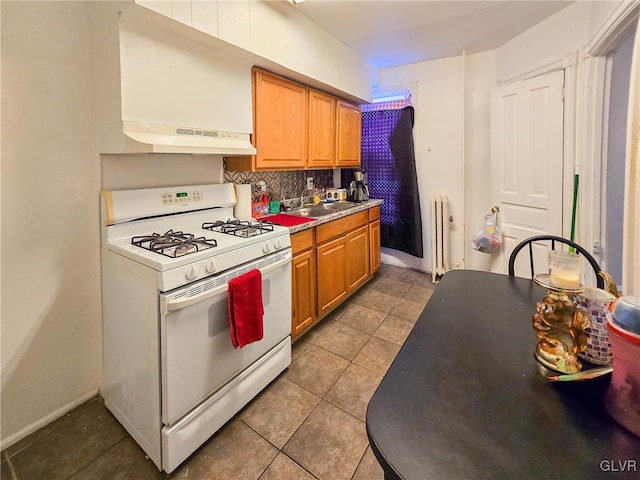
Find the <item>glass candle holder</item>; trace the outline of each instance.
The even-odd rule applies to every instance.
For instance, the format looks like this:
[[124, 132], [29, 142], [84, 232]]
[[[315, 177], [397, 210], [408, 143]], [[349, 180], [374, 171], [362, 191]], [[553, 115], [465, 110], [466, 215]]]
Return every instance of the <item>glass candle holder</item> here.
[[580, 258], [578, 254], [565, 251], [553, 250], [549, 252], [549, 281], [552, 286], [563, 288], [579, 288], [581, 284]]

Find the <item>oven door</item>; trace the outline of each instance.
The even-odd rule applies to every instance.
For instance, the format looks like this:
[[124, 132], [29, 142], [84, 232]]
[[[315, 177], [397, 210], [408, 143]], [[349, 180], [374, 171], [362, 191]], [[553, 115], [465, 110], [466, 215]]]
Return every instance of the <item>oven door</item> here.
[[[160, 295], [161, 319], [161, 340], [162, 420], [165, 425], [172, 425], [213, 393], [272, 349], [291, 333], [291, 250], [287, 249], [176, 290]], [[262, 295], [264, 307], [264, 336], [262, 340], [247, 345], [239, 349], [234, 348], [231, 341], [228, 314], [228, 281], [255, 268], [262, 272]]]

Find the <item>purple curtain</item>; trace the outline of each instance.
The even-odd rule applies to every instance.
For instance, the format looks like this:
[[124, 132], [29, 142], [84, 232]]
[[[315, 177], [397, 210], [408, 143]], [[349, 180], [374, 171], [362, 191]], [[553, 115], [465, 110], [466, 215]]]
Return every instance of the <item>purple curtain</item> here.
[[[362, 152], [361, 166], [367, 171], [370, 197], [385, 200], [381, 207], [381, 246], [405, 252], [419, 258], [423, 258], [422, 224], [416, 171], [412, 130], [414, 121], [414, 109], [410, 105], [401, 109], [363, 111]], [[343, 169], [341, 179], [343, 188], [347, 188], [353, 179], [353, 170]]]

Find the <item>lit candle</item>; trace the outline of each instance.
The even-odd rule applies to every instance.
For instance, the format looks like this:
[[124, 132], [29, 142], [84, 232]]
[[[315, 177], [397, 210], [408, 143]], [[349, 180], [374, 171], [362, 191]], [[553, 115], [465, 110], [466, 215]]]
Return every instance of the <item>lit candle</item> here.
[[581, 284], [580, 273], [580, 260], [578, 255], [572, 252], [560, 251], [549, 251], [549, 281], [551, 285], [561, 288], [579, 288]]
[[550, 283], [554, 286], [568, 288], [576, 288], [580, 287], [580, 277], [578, 272], [567, 270], [560, 269], [556, 269], [551, 271], [550, 278]]

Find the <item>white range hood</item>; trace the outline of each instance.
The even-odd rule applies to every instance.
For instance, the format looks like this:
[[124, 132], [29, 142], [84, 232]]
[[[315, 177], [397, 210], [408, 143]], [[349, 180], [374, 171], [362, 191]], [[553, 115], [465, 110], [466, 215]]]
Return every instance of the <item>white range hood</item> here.
[[252, 112], [251, 61], [206, 43], [190, 38], [148, 21], [143, 17], [125, 14], [136, 5], [124, 5], [118, 2], [89, 2], [88, 7], [91, 22], [93, 72], [96, 107], [97, 143], [99, 152], [105, 154], [169, 153], [174, 154], [218, 154], [224, 156], [239, 156], [252, 155], [257, 152], [250, 142], [253, 125]]
[[101, 127], [99, 137], [100, 141], [99, 148], [100, 152], [106, 154], [129, 153], [127, 154], [148, 153], [216, 154], [227, 156], [240, 156], [256, 154], [256, 150], [251, 143], [249, 134], [201, 129], [186, 127], [177, 127], [165, 125], [156, 125], [131, 122], [120, 122]]

